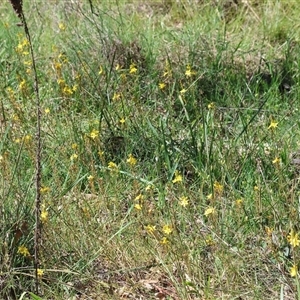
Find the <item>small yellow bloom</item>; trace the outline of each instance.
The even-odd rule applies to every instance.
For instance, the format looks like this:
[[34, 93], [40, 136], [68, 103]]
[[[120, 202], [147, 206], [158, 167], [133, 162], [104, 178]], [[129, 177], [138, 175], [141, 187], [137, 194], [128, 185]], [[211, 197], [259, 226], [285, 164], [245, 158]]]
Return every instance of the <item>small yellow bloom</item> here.
[[43, 188], [42, 186], [40, 190], [41, 194], [45, 194], [49, 192], [50, 190], [50, 188], [46, 186], [43, 186]]
[[215, 181], [213, 185], [215, 193], [220, 194], [223, 192], [223, 184], [222, 186], [219, 182]]
[[121, 70], [121, 68], [120, 64], [117, 64], [115, 68], [115, 69], [117, 72], [120, 68]]
[[64, 23], [59, 23], [59, 25], [58, 26], [61, 31], [64, 31], [66, 28]]
[[98, 138], [99, 132], [100, 131], [93, 129], [90, 134], [90, 136], [94, 141], [96, 138], [97, 136]]
[[205, 240], [207, 246], [212, 246], [216, 243], [215, 242], [212, 236], [210, 235], [208, 235]]
[[24, 78], [20, 83], [19, 85], [19, 89], [22, 91], [24, 91], [26, 88], [26, 81]]
[[23, 255], [25, 257], [29, 257], [30, 255], [28, 248], [23, 245], [22, 245], [18, 247], [18, 249], [17, 253]]
[[72, 149], [74, 150], [78, 148], [78, 144], [77, 143], [73, 143], [71, 146]]
[[94, 180], [94, 176], [90, 175], [86, 178], [90, 181], [93, 181]]
[[73, 161], [78, 159], [78, 155], [75, 153], [70, 156], [70, 160]]
[[179, 204], [184, 207], [188, 206], [189, 202], [187, 197], [185, 196], [183, 196], [178, 199], [180, 200]]
[[25, 143], [29, 143], [32, 139], [32, 136], [30, 135], [25, 135], [24, 140]]
[[277, 122], [273, 120], [272, 120], [268, 128], [269, 129], [274, 129], [278, 127], [278, 122]]
[[63, 94], [67, 96], [69, 96], [73, 94], [73, 92], [72, 88], [67, 85], [65, 86], [64, 86], [63, 90]]
[[170, 75], [170, 72], [166, 70], [163, 74], [163, 77], [166, 77]]
[[49, 114], [50, 113], [50, 109], [49, 108], [45, 108], [44, 112], [46, 113], [44, 114]]
[[265, 228], [266, 234], [270, 237], [271, 237], [273, 232], [273, 228], [271, 228], [267, 226]]
[[240, 205], [241, 207], [243, 203], [243, 199], [237, 199], [235, 202], [236, 206], [240, 207]]
[[180, 94], [183, 94], [187, 92], [187, 91], [184, 87], [181, 91], [180, 89]]
[[62, 67], [62, 64], [59, 62], [55, 61], [54, 63], [54, 67], [56, 70], [56, 71], [60, 72]]
[[291, 230], [291, 231], [288, 236], [287, 239], [291, 246], [294, 248], [300, 245], [300, 241], [298, 237], [298, 233], [295, 233], [294, 230]]
[[215, 109], [215, 104], [216, 103], [212, 102], [210, 103], [209, 103], [207, 107], [209, 107], [207, 108], [211, 110]]
[[169, 244], [169, 240], [165, 237], [163, 237], [160, 242], [162, 245], [166, 245]]
[[125, 118], [121, 118], [119, 121], [121, 125], [124, 125], [126, 121]]
[[254, 186], [253, 190], [254, 188], [254, 191], [259, 191], [259, 187], [258, 186]]
[[37, 269], [37, 273], [38, 277], [42, 277], [44, 274], [44, 270], [40, 269]]
[[142, 205], [141, 205], [137, 203], [137, 204], [134, 205], [135, 209], [140, 210], [142, 209]]
[[175, 173], [175, 178], [171, 181], [174, 183], [179, 183], [183, 181], [182, 175], [176, 170]]
[[150, 183], [149, 185], [146, 186], [145, 190], [147, 191], [151, 191], [153, 187]]
[[207, 195], [206, 199], [208, 200], [212, 200], [213, 196], [213, 194], [211, 193], [208, 195]]
[[290, 276], [292, 277], [296, 277], [298, 272], [298, 267], [295, 265], [293, 265], [290, 269]]
[[119, 93], [114, 93], [113, 97], [112, 98], [113, 101], [119, 100], [121, 98], [121, 94]]
[[151, 225], [147, 225], [145, 228], [146, 230], [149, 234], [153, 234], [156, 230], [156, 226]]
[[159, 89], [163, 90], [166, 86], [166, 84], [162, 82], [163, 83], [159, 83]]
[[131, 74], [135, 74], [137, 71], [136, 65], [134, 63], [130, 65], [130, 68], [129, 73]]
[[213, 207], [209, 207], [205, 210], [204, 214], [206, 217], [210, 215], [215, 215], [216, 213], [216, 209]]
[[185, 75], [187, 76], [185, 77], [191, 77], [196, 74], [196, 72], [192, 70], [190, 65], [188, 65], [186, 69]]
[[138, 160], [134, 157], [132, 156], [134, 155], [130, 154], [127, 160], [127, 163], [132, 166], [136, 165], [137, 161]]
[[65, 53], [61, 53], [58, 55], [59, 61], [60, 59], [63, 63], [67, 63], [68, 61], [68, 59]]
[[41, 212], [40, 219], [43, 224], [45, 224], [48, 220], [48, 212], [47, 210], [43, 208]]
[[162, 229], [162, 230], [166, 235], [170, 235], [173, 231], [172, 227], [169, 225], [164, 225]]
[[280, 164], [281, 160], [279, 157], [275, 157], [275, 159], [271, 162], [274, 164]]
[[141, 193], [135, 197], [134, 201], [137, 201], [135, 202], [143, 200], [143, 198], [144, 198], [142, 194]]
[[111, 161], [108, 163], [108, 168], [112, 169], [116, 169], [119, 167], [116, 165], [117, 164]]
[[60, 77], [57, 81], [57, 82], [62, 88], [65, 84], [65, 80], [61, 78]]

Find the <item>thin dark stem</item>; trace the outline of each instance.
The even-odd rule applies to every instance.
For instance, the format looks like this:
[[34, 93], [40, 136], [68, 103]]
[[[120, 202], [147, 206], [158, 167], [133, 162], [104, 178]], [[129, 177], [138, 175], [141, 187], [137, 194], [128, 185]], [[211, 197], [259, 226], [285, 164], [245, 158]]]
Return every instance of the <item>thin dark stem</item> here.
[[40, 264], [39, 259], [39, 249], [41, 237], [41, 224], [40, 220], [41, 208], [41, 191], [40, 193], [41, 185], [41, 113], [40, 100], [39, 89], [38, 78], [35, 60], [33, 48], [30, 34], [25, 17], [22, 10], [21, 15], [25, 33], [28, 40], [30, 49], [34, 79], [34, 90], [36, 98], [36, 158], [35, 175], [36, 173], [35, 182], [36, 195], [35, 202], [35, 223], [34, 246], [34, 258], [35, 280], [35, 291], [38, 296], [39, 292], [39, 282], [38, 269]]

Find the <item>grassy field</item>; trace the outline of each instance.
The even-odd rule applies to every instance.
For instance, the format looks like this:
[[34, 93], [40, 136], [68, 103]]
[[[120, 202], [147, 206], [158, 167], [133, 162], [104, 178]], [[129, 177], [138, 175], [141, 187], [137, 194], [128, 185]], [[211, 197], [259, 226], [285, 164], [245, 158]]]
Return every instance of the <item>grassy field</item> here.
[[43, 229], [39, 247], [39, 298], [35, 288], [34, 251], [35, 209], [36, 130], [37, 114], [33, 64], [28, 39], [8, 0], [0, 4], [0, 180], [0, 299], [193, 299], [197, 300], [228, 299], [300, 299], [299, 268], [300, 249], [299, 204], [300, 139], [299, 98], [300, 29], [299, 22], [300, 8], [296, 1], [183, 0], [139, 1], [111, 0], [39, 1], [24, 1], [24, 11], [31, 36], [36, 63], [41, 104], [42, 185], [40, 191], [42, 198], [40, 220]]

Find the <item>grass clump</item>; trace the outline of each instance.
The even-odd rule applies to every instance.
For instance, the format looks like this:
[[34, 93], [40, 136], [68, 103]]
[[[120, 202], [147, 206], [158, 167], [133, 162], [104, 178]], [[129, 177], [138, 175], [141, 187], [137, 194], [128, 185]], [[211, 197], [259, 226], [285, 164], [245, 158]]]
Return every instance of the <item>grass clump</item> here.
[[[38, 274], [39, 294], [43, 299], [121, 299], [125, 297], [155, 299], [299, 299], [298, 270], [299, 245], [298, 180], [299, 174], [298, 67], [299, 59], [298, 30], [289, 19], [297, 15], [297, 8], [290, 9], [284, 1], [273, 6], [267, 1], [176, 2], [171, 1], [131, 2], [92, 1], [84, 3], [25, 3], [24, 12], [34, 14], [28, 25], [31, 29], [40, 86], [42, 120], [41, 124], [42, 162], [40, 265]], [[2, 47], [0, 66], [1, 77], [0, 148], [1, 195], [0, 258], [0, 294], [2, 299], [35, 299], [34, 290], [35, 208], [34, 197], [36, 104], [34, 100], [33, 73], [28, 44], [21, 27], [14, 26], [15, 17], [11, 11], [0, 23]]]

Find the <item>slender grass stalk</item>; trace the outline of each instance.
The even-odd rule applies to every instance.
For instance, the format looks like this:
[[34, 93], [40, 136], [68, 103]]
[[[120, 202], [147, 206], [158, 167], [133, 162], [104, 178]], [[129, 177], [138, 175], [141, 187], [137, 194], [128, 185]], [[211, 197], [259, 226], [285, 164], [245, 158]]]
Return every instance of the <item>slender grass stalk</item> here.
[[34, 53], [31, 36], [23, 9], [22, 4], [22, 0], [11, 0], [12, 5], [19, 18], [21, 19], [25, 34], [27, 39], [28, 39], [30, 51], [32, 66], [33, 70], [34, 90], [36, 98], [36, 163], [36, 167], [35, 171], [36, 175], [35, 180], [36, 195], [35, 202], [35, 223], [34, 246], [34, 258], [35, 280], [35, 289], [37, 296], [39, 293], [39, 279], [38, 273], [39, 263], [39, 249], [41, 237], [41, 224], [40, 220], [41, 208], [41, 194], [40, 190], [41, 186], [41, 116], [40, 99], [38, 79], [37, 71]]

